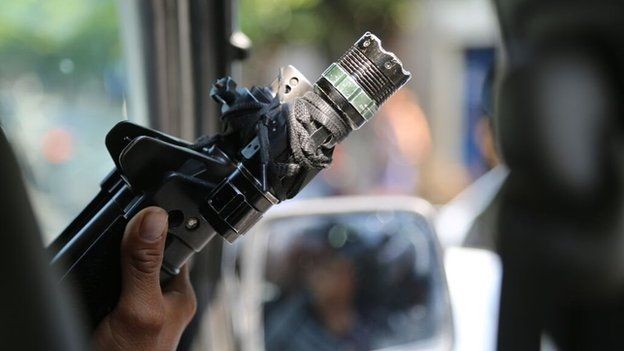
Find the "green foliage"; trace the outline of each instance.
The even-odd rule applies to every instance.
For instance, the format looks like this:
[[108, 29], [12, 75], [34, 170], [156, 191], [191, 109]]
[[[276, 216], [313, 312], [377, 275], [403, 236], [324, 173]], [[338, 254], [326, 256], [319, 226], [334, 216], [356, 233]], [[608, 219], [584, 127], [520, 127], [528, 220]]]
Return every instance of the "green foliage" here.
[[370, 30], [383, 36], [391, 36], [404, 21], [407, 14], [405, 10], [410, 0], [240, 0], [240, 14], [239, 21], [244, 32], [250, 36], [256, 47], [271, 49], [282, 42], [310, 44], [328, 50], [328, 54], [339, 52], [343, 50], [344, 42], [351, 42], [354, 36]]
[[[61, 87], [65, 90], [80, 89], [75, 83], [101, 78], [102, 72], [117, 68], [110, 65], [120, 62], [121, 56], [116, 1], [108, 0], [11, 0], [3, 2], [0, 13], [0, 80], [13, 80], [25, 72], [33, 72], [42, 79], [43, 84], [49, 87]], [[405, 20], [405, 6], [412, 0], [239, 0], [239, 20], [243, 30], [253, 40], [256, 51], [269, 52], [282, 43], [303, 43], [317, 47], [332, 57], [344, 50], [344, 46], [366, 30], [371, 30], [388, 39]], [[71, 60], [71, 73], [63, 73], [61, 67], [63, 61]]]
[[[74, 82], [97, 78], [105, 69], [113, 69], [110, 62], [117, 62], [121, 56], [121, 50], [118, 30], [116, 2], [96, 0], [21, 0], [17, 1], [4, 1], [0, 13], [0, 79], [14, 79], [25, 72], [35, 72], [46, 86], [70, 85]], [[63, 73], [60, 67], [63, 60], [71, 62], [71, 74]]]

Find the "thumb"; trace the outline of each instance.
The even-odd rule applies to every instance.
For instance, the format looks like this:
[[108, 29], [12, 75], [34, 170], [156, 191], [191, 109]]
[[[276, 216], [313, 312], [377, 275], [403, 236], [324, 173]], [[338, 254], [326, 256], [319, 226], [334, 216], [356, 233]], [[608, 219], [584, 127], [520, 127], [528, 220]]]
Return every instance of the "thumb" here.
[[128, 224], [121, 245], [122, 287], [120, 302], [134, 301], [140, 303], [149, 308], [153, 303], [162, 297], [159, 280], [167, 229], [168, 215], [163, 209], [156, 207], [149, 207], [139, 212]]

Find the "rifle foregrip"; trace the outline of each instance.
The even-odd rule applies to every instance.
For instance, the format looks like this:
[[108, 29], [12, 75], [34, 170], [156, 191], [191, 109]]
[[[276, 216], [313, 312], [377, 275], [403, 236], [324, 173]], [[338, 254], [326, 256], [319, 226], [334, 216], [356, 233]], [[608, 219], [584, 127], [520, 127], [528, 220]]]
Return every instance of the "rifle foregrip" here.
[[97, 326], [102, 319], [114, 309], [119, 299], [121, 283], [120, 247], [127, 220], [121, 217], [116, 223], [90, 247], [83, 257], [77, 262], [65, 278], [75, 290], [83, 306], [75, 306], [85, 312], [86, 316], [93, 327]]

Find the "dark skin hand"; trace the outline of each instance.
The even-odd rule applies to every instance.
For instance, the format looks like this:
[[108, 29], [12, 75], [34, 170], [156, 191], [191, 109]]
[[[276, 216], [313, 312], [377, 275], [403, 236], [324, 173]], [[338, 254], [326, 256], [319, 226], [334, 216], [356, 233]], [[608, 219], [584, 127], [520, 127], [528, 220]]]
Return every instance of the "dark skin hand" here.
[[93, 339], [96, 349], [101, 350], [133, 351], [154, 350], [170, 351], [176, 349], [183, 332], [195, 313], [196, 307], [196, 299], [189, 280], [188, 267], [184, 267], [179, 275], [169, 282], [163, 289], [160, 285], [159, 278], [167, 232], [167, 213], [160, 208], [152, 207], [140, 211], [128, 224], [121, 244], [122, 288], [120, 299], [116, 307], [100, 324], [95, 331]]

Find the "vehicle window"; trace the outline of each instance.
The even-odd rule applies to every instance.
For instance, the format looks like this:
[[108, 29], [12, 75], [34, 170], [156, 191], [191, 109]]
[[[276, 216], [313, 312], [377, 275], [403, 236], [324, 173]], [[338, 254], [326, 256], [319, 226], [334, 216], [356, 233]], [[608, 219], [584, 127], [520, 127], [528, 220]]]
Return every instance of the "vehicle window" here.
[[440, 264], [430, 236], [427, 232], [424, 221], [410, 213], [400, 212], [378, 212], [323, 216], [297, 217], [273, 221], [269, 226], [269, 239], [263, 292], [264, 333], [266, 351], [279, 350], [366, 350], [421, 343], [440, 335], [448, 312]]
[[43, 233], [45, 242], [51, 241], [87, 203], [99, 189], [99, 182], [112, 168], [113, 164], [104, 146], [104, 135], [115, 123], [125, 117], [126, 86], [116, 0], [30, 0], [30, 1], [4, 1], [0, 15], [0, 118], [0, 123], [18, 156]]

